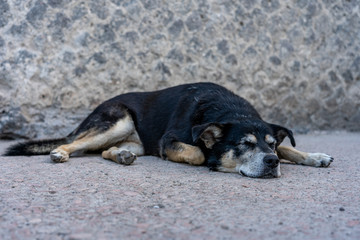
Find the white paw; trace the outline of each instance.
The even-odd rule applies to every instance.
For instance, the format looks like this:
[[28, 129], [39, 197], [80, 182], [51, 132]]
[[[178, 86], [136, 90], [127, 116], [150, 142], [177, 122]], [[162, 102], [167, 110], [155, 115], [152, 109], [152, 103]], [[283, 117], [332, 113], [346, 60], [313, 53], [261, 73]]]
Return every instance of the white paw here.
[[65, 162], [69, 160], [69, 154], [66, 152], [62, 150], [54, 150], [50, 153], [50, 157], [53, 162], [60, 163]]
[[322, 153], [308, 153], [307, 157], [305, 160], [304, 164], [306, 165], [318, 167], [327, 167], [333, 162], [334, 158], [326, 154]]

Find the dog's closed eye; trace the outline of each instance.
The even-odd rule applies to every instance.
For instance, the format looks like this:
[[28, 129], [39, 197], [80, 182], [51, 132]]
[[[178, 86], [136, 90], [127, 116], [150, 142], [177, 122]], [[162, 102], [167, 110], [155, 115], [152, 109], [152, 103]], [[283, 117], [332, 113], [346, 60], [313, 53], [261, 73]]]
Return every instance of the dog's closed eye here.
[[276, 142], [275, 138], [268, 134], [265, 136], [265, 142], [268, 143], [269, 146], [275, 146]]
[[243, 144], [249, 147], [255, 147], [256, 145], [256, 143], [251, 141], [245, 141], [241, 144]]

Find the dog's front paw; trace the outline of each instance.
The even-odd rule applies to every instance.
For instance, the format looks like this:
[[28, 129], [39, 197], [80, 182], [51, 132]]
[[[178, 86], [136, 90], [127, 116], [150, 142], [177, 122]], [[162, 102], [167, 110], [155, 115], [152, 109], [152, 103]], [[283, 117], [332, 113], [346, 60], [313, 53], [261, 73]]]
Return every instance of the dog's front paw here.
[[327, 167], [333, 162], [334, 158], [326, 154], [322, 153], [308, 153], [307, 157], [305, 161], [306, 165], [308, 165], [316, 167]]
[[116, 162], [120, 164], [129, 165], [131, 165], [137, 158], [137, 156], [133, 153], [129, 151], [125, 150], [122, 151], [116, 154]]
[[50, 153], [50, 157], [52, 161], [58, 163], [67, 162], [69, 159], [69, 154], [66, 152], [62, 150], [54, 150]]

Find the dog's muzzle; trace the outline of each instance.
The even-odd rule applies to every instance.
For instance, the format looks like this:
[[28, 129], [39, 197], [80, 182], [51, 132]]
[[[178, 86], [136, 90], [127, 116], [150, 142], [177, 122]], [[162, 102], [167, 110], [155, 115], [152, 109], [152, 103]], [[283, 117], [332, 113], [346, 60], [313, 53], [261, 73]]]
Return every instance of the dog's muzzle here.
[[260, 162], [258, 166], [257, 164], [257, 167], [251, 166], [253, 167], [242, 167], [240, 166], [237, 170], [241, 175], [249, 177], [258, 178], [277, 178], [281, 176], [280, 169], [280, 161], [278, 157], [276, 155], [272, 154], [267, 154], [260, 159], [259, 158]]

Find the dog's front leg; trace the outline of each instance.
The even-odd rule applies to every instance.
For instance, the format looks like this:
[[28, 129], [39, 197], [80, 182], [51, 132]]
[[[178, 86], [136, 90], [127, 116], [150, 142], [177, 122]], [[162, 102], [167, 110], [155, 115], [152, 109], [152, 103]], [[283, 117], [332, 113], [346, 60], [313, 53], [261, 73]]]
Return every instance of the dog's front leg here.
[[160, 155], [163, 159], [167, 158], [171, 161], [182, 163], [188, 163], [192, 165], [202, 165], [205, 161], [205, 157], [203, 153], [199, 147], [184, 143], [179, 141], [174, 133], [166, 133], [162, 138], [160, 142]]
[[204, 155], [199, 147], [194, 146], [180, 142], [174, 142], [170, 148], [165, 149], [165, 153], [166, 153], [168, 159], [175, 162], [183, 162], [188, 163], [192, 165], [201, 165], [205, 162], [205, 158]]
[[279, 158], [280, 159], [284, 159], [295, 163], [309, 166], [320, 167], [328, 167], [334, 159], [330, 156], [326, 154], [322, 153], [308, 153], [299, 151], [292, 147], [284, 146], [278, 146], [277, 150], [277, 154]]

